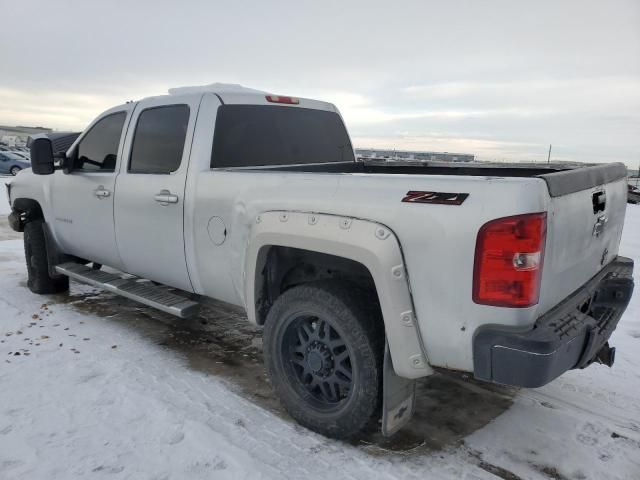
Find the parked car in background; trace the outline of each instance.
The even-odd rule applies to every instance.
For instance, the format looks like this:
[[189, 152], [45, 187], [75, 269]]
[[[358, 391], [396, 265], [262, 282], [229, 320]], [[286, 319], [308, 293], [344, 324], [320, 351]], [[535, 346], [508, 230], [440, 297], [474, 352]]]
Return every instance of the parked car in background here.
[[21, 156], [13, 152], [9, 151], [0, 151], [0, 174], [10, 174], [16, 176], [22, 169], [31, 168], [31, 163]]
[[3, 150], [0, 152], [6, 152], [11, 153], [20, 157], [25, 160], [25, 161], [30, 162], [30, 156], [28, 152], [25, 152], [21, 150]]
[[636, 204], [640, 203], [640, 189], [632, 185], [628, 184], [628, 193], [627, 202], [631, 204]]

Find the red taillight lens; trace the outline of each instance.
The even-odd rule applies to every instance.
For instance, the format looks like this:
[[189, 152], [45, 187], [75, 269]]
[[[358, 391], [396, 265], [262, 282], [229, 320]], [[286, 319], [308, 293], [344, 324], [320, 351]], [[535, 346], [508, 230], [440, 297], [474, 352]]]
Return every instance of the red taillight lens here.
[[523, 308], [538, 304], [546, 235], [546, 213], [530, 214], [506, 217], [490, 221], [482, 226], [479, 231], [476, 244], [473, 285], [473, 299], [475, 303], [495, 306]]
[[267, 95], [266, 100], [272, 103], [291, 104], [299, 104], [299, 99], [297, 98], [286, 96]]

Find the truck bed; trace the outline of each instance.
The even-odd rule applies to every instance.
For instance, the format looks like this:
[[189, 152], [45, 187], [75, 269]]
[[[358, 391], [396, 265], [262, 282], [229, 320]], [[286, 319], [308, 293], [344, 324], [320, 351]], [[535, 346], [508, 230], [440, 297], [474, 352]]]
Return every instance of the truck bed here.
[[267, 167], [250, 167], [249, 170], [260, 170], [302, 172], [357, 174], [428, 175], [461, 176], [540, 178], [546, 182], [551, 197], [557, 197], [614, 181], [626, 177], [626, 168], [622, 163], [600, 164], [560, 164], [556, 163], [546, 164], [524, 163], [470, 163], [391, 161], [379, 161], [342, 162], [300, 165], [291, 165]]
[[[436, 366], [465, 370], [472, 369], [471, 340], [476, 327], [487, 322], [515, 328], [531, 328], [533, 322], [591, 279], [617, 256], [626, 205], [626, 168], [620, 164], [581, 165], [561, 164], [523, 164], [479, 163], [469, 164], [366, 161], [362, 162], [216, 169], [200, 179], [199, 192], [206, 192], [206, 205], [214, 205], [232, 198], [240, 206], [229, 231], [242, 231], [243, 226], [262, 211], [290, 209], [302, 212], [316, 212], [367, 219], [374, 218], [397, 234], [407, 263], [416, 310], [430, 363]], [[523, 309], [495, 308], [475, 304], [470, 300], [477, 232], [483, 224], [493, 219], [533, 212], [547, 212], [547, 236], [539, 304]], [[401, 203], [401, 198], [411, 191], [467, 193], [468, 197], [460, 206]], [[208, 208], [195, 222], [206, 223], [210, 215]], [[457, 340], [451, 342], [466, 348], [451, 348], [451, 343], [439, 341], [444, 337]]]

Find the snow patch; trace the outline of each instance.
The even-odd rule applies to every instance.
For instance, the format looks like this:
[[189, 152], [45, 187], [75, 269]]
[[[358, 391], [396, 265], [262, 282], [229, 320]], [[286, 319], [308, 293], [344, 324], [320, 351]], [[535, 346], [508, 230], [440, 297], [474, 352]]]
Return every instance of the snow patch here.
[[11, 211], [10, 207], [6, 193], [6, 187], [5, 185], [10, 183], [12, 177], [4, 176], [0, 176], [0, 184], [1, 182], [0, 189], [4, 190], [0, 194], [0, 215], [5, 215], [10, 213]]
[[[22, 240], [0, 241], [0, 479], [61, 480], [89, 478], [224, 479], [378, 479], [438, 479], [493, 480], [499, 478], [545, 480], [554, 479], [605, 479], [638, 480], [640, 467], [640, 294], [635, 294], [611, 341], [617, 348], [617, 360], [613, 370], [596, 364], [584, 370], [569, 372], [543, 388], [518, 392], [510, 409], [465, 439], [438, 450], [419, 449], [399, 452], [329, 440], [306, 430], [289, 419], [266, 410], [251, 399], [235, 392], [223, 378], [190, 367], [184, 355], [167, 347], [155, 331], [140, 328], [140, 322], [149, 322], [149, 309], [141, 307], [138, 315], [126, 317], [119, 307], [107, 315], [89, 308], [91, 299], [103, 294], [73, 282], [70, 295], [37, 296], [27, 290]], [[640, 261], [640, 206], [629, 205], [620, 253]], [[8, 209], [4, 196], [0, 200], [0, 212]], [[636, 282], [640, 282], [640, 268], [636, 267]]]

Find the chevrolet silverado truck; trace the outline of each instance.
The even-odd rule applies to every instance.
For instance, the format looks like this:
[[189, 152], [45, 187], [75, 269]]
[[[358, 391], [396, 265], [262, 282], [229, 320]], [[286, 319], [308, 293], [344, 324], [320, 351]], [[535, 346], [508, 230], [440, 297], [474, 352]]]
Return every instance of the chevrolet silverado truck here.
[[206, 300], [214, 299], [245, 308], [249, 322], [262, 326], [265, 365], [276, 393], [289, 414], [306, 427], [331, 437], [349, 437], [379, 420], [384, 435], [391, 435], [410, 420], [414, 407], [415, 380], [443, 369], [467, 372], [482, 381], [526, 387], [540, 387], [570, 369], [583, 368], [595, 362], [612, 366], [615, 350], [607, 343], [631, 297], [633, 261], [618, 255], [627, 199], [626, 169], [621, 163], [578, 166], [525, 164], [357, 162], [344, 122], [334, 104], [217, 84], [210, 86], [170, 89], [169, 94], [118, 105], [99, 115], [65, 152], [55, 152], [48, 138], [34, 138], [31, 148], [32, 170], [23, 171], [8, 185], [11, 227], [23, 232], [29, 289], [41, 295], [66, 291], [71, 277], [184, 318], [195, 315]]

